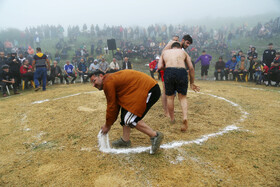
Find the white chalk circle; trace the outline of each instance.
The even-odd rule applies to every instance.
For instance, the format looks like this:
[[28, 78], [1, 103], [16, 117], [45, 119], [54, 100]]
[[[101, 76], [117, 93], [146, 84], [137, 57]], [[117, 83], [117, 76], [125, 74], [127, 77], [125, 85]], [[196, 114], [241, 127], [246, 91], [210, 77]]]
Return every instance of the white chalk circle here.
[[[204, 135], [197, 139], [188, 141], [177, 141], [171, 142], [164, 144], [161, 145], [160, 148], [165, 149], [170, 149], [180, 147], [184, 145], [193, 144], [201, 144], [206, 141], [210, 138], [220, 136], [231, 131], [237, 130], [240, 128], [236, 126], [236, 125], [244, 121], [247, 117], [248, 113], [239, 105], [223, 97], [217, 96], [216, 95], [199, 92], [198, 94], [208, 95], [209, 96], [225, 101], [229, 103], [233, 106], [238, 108], [242, 114], [241, 118], [234, 123], [225, 127], [225, 128], [215, 133]], [[110, 147], [109, 138], [109, 134], [103, 135], [102, 136], [101, 131], [100, 131], [97, 137], [98, 139], [98, 143], [99, 149], [100, 151], [105, 153], [120, 154], [139, 153], [143, 152], [150, 151], [151, 147], [138, 147], [132, 148], [118, 149], [112, 148]], [[80, 95], [83, 94], [89, 94], [94, 92], [96, 91], [91, 91], [93, 92], [87, 92], [79, 93], [52, 99], [48, 99], [37, 101], [32, 102], [31, 104], [40, 104], [46, 102], [62, 99]], [[87, 150], [89, 149], [84, 149]]]
[[[225, 127], [225, 128], [215, 133], [204, 135], [197, 139], [188, 141], [175, 141], [164, 144], [161, 145], [160, 148], [165, 149], [169, 149], [181, 147], [181, 146], [191, 144], [201, 144], [206, 141], [210, 138], [220, 136], [231, 131], [238, 130], [239, 128], [240, 127], [235, 126], [246, 119], [248, 114], [240, 105], [222, 97], [211, 94], [208, 94], [200, 92], [199, 94], [209, 95], [210, 96], [218, 99], [223, 100], [229, 103], [233, 106], [238, 108], [242, 114], [241, 118], [234, 123]], [[151, 150], [151, 147], [145, 147], [125, 148], [119, 149], [111, 148], [110, 145], [109, 140], [109, 136], [108, 134], [104, 135], [100, 131], [97, 137], [98, 139], [99, 149], [100, 151], [105, 153], [120, 154], [139, 153], [149, 151]]]

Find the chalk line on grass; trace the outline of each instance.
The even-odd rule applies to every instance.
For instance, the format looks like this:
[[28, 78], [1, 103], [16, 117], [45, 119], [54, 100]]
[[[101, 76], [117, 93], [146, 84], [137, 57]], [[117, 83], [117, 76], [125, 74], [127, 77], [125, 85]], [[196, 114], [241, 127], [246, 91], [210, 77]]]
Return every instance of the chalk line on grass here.
[[46, 102], [58, 100], [71, 97], [76, 96], [83, 94], [90, 94], [95, 92], [97, 91], [92, 91], [88, 92], [82, 92], [78, 93], [65, 96], [52, 99], [48, 99], [36, 101], [32, 102], [31, 104], [40, 104]]
[[[241, 112], [242, 114], [241, 118], [234, 123], [225, 127], [225, 128], [218, 132], [208, 134], [194, 140], [186, 141], [176, 141], [167, 143], [160, 146], [160, 148], [167, 149], [177, 148], [183, 146], [183, 145], [196, 144], [201, 144], [211, 138], [223, 135], [223, 134], [240, 129], [236, 125], [244, 121], [249, 113], [244, 110], [240, 105], [223, 97], [217, 96], [212, 94], [202, 93], [200, 91], [200, 94], [204, 94], [218, 99], [223, 100], [229, 103], [233, 106], [238, 108]], [[111, 148], [110, 145], [109, 140], [109, 136], [108, 134], [104, 135], [100, 131], [97, 137], [98, 139], [99, 150], [105, 153], [120, 154], [139, 153], [148, 151], [152, 148], [149, 146], [150, 147], [145, 147], [125, 148], [119, 149]]]

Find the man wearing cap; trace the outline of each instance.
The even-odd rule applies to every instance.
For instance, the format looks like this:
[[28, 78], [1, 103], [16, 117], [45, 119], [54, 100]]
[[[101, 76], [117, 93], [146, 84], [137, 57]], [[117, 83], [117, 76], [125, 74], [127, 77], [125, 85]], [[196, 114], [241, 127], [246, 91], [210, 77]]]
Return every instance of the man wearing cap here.
[[100, 67], [97, 59], [95, 59], [93, 63], [91, 63], [89, 68], [89, 72], [92, 73], [95, 71], [99, 70]]
[[157, 56], [156, 59], [149, 63], [150, 73], [152, 78], [154, 79], [154, 73], [159, 71], [157, 69], [158, 62], [160, 58]]
[[39, 91], [37, 90], [41, 89], [39, 80], [42, 80], [43, 84], [43, 91], [47, 90], [46, 89], [47, 73], [47, 68], [50, 69], [50, 64], [48, 59], [46, 55], [41, 52], [41, 48], [37, 47], [39, 48], [36, 48], [36, 53], [33, 58], [34, 59], [32, 65], [32, 70], [33, 72], [36, 67], [36, 70], [34, 74], [35, 90], [35, 91]]
[[211, 59], [212, 61], [212, 56], [208, 54], [207, 55], [205, 50], [203, 50], [202, 53], [202, 55], [198, 57], [198, 58], [195, 62], [195, 64], [200, 61], [201, 61], [201, 78], [202, 80], [204, 75], [205, 80], [207, 79], [208, 71], [210, 65]]
[[2, 85], [3, 97], [6, 97], [7, 96], [6, 92], [7, 94], [7, 86], [13, 85], [14, 94], [21, 94], [17, 92], [17, 87], [15, 85], [15, 80], [9, 70], [9, 66], [8, 65], [4, 65], [0, 68], [2, 69], [2, 73], [0, 75], [0, 82], [1, 80], [0, 84]]
[[266, 64], [270, 69], [271, 65], [271, 64], [276, 56], [276, 50], [273, 49], [273, 45], [274, 44], [270, 43], [269, 42], [268, 49], [265, 50], [263, 54], [263, 63]]

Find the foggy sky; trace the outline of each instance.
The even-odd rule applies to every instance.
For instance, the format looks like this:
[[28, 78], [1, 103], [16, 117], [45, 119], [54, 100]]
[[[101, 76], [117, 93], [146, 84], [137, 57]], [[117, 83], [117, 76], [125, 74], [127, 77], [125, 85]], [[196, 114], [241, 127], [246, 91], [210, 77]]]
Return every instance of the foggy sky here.
[[200, 19], [236, 17], [248, 16], [272, 13], [279, 13], [280, 5], [280, 0], [193, 0], [105, 0], [101, 1], [89, 0], [0, 0], [0, 29], [11, 27], [15, 28], [24, 29], [30, 26], [35, 26], [44, 24], [55, 25], [60, 24], [67, 27], [69, 25], [82, 25], [85, 23], [89, 26], [92, 24], [101, 26], [105, 25], [111, 25], [134, 26], [138, 25], [145, 26], [156, 23], [161, 24], [179, 24], [191, 22]]

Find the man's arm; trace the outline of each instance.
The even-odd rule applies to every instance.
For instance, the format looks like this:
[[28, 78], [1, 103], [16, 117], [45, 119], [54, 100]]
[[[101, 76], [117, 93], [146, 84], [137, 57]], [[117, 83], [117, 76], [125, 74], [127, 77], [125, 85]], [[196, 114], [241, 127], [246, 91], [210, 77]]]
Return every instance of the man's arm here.
[[191, 89], [195, 91], [195, 92], [199, 92], [200, 91], [200, 87], [195, 85], [194, 82], [195, 77], [195, 73], [192, 62], [191, 63], [191, 59], [187, 53], [186, 52], [186, 56], [185, 61], [189, 70], [190, 78], [190, 83]]
[[194, 63], [196, 64], [200, 59], [201, 57], [200, 55]]
[[32, 71], [34, 71], [35, 67], [35, 60], [33, 60], [32, 65]]
[[102, 133], [104, 134], [108, 133], [111, 127], [117, 119], [119, 113], [120, 107], [117, 102], [117, 99], [115, 86], [113, 83], [109, 83], [109, 81], [106, 86], [105, 84], [103, 88], [107, 101], [106, 117], [106, 121], [105, 124], [102, 128]]
[[176, 41], [171, 40], [171, 42], [170, 40], [164, 48], [163, 48], [162, 52], [164, 52], [166, 50], [171, 49], [172, 44]]
[[163, 70], [165, 67], [165, 63], [163, 55], [164, 55], [164, 52], [163, 52], [159, 60], [158, 65], [158, 70]]
[[47, 64], [48, 68], [49, 71], [50, 69], [50, 64], [49, 59], [46, 59]]

